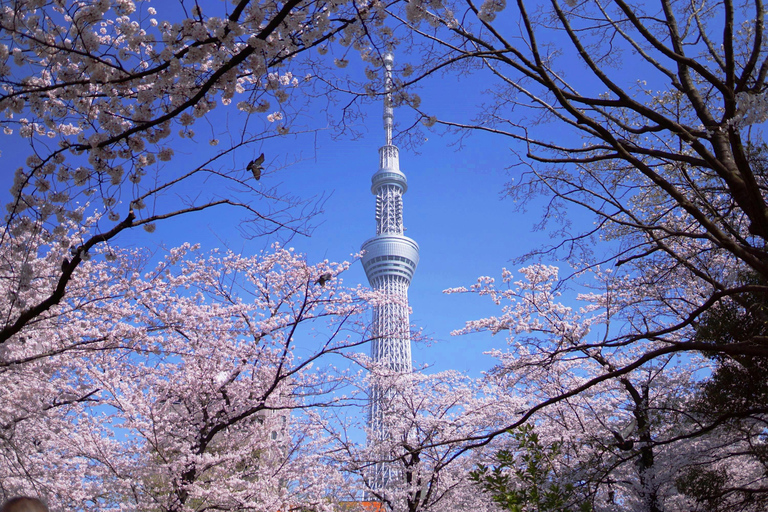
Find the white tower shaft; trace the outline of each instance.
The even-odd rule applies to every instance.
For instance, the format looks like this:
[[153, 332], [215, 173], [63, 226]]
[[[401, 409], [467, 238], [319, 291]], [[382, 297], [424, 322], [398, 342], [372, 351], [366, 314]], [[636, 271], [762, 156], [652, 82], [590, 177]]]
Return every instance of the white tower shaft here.
[[[408, 190], [406, 176], [400, 171], [398, 148], [392, 144], [393, 114], [391, 94], [391, 72], [393, 61], [391, 54], [384, 57], [386, 70], [387, 92], [385, 99], [383, 116], [386, 139], [385, 145], [379, 149], [379, 170], [373, 175], [371, 191], [376, 197], [376, 236], [365, 242], [362, 247], [364, 253], [362, 261], [369, 282], [374, 289], [383, 293], [390, 300], [374, 308], [372, 329], [373, 337], [371, 356], [377, 366], [391, 372], [412, 372], [409, 319], [408, 289], [419, 260], [419, 248], [415, 241], [404, 235], [402, 195]], [[386, 406], [392, 394], [381, 385], [372, 385], [369, 415], [369, 426], [376, 441], [387, 440], [390, 436], [384, 421]], [[371, 481], [373, 489], [383, 489], [393, 475], [388, 465], [381, 463], [375, 466]]]

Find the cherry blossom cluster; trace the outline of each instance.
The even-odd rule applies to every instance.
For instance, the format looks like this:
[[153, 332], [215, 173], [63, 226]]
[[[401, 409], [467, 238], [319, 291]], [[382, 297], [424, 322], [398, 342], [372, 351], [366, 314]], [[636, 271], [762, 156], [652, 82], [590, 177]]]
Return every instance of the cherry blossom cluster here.
[[765, 93], [759, 94], [754, 94], [746, 92], [741, 92], [736, 95], [737, 105], [737, 112], [733, 122], [734, 125], [742, 127], [762, 123], [768, 120], [768, 99]]
[[[171, 250], [152, 267], [145, 266], [149, 253], [111, 248], [109, 262], [99, 254], [82, 263], [64, 299], [0, 346], [0, 382], [3, 393], [0, 408], [0, 483], [7, 494], [41, 493], [54, 508], [92, 510], [149, 509], [160, 504], [166, 510], [189, 511], [213, 507], [270, 511], [323, 503], [337, 476], [321, 466], [324, 439], [321, 423], [305, 421], [303, 412], [345, 402], [328, 393], [346, 381], [344, 374], [330, 369], [318, 370], [323, 357], [352, 350], [365, 341], [362, 314], [377, 297], [361, 288], [342, 288], [340, 276], [349, 263], [309, 265], [295, 250], [278, 246], [249, 258], [229, 253], [201, 254], [197, 247], [187, 244]], [[14, 317], [22, 299], [35, 304], [34, 294], [43, 296], [68, 249], [48, 246], [44, 235], [17, 239], [21, 255], [42, 255], [4, 268], [4, 280], [18, 287], [0, 298], [5, 318]], [[67, 234], [75, 242], [80, 235], [76, 232]]]

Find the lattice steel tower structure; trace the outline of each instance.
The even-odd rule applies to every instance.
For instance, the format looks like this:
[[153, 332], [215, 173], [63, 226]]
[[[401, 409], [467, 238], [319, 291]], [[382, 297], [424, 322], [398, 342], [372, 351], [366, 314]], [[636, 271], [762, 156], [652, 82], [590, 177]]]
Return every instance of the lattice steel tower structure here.
[[[392, 372], [412, 372], [409, 314], [407, 298], [408, 289], [419, 260], [419, 248], [417, 243], [409, 237], [404, 236], [402, 195], [407, 191], [407, 179], [400, 169], [398, 148], [392, 144], [393, 114], [391, 94], [393, 56], [387, 53], [384, 58], [386, 73], [386, 91], [383, 117], [386, 141], [379, 151], [379, 168], [372, 177], [371, 191], [376, 197], [376, 235], [361, 246], [364, 253], [362, 261], [366, 275], [372, 288], [389, 296], [393, 299], [374, 308], [372, 327], [373, 340], [371, 354], [374, 363]], [[374, 385], [370, 391], [369, 424], [372, 435], [382, 441], [389, 436], [383, 421], [384, 408], [388, 393], [381, 385]], [[383, 488], [393, 476], [386, 464], [377, 464], [371, 479], [373, 489]]]

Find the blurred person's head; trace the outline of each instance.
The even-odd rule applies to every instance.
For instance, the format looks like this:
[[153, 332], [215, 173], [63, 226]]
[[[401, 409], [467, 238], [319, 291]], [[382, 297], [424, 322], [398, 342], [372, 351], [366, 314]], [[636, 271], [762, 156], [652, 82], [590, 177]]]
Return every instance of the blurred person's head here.
[[47, 507], [40, 499], [29, 497], [16, 497], [10, 499], [3, 503], [2, 507], [0, 508], [0, 512], [49, 512]]

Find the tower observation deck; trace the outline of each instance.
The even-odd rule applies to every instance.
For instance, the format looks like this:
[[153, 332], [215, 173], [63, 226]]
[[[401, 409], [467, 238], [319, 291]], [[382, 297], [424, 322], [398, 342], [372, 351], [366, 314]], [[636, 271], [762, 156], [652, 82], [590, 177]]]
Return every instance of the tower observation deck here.
[[[379, 150], [379, 167], [372, 177], [371, 191], [376, 197], [376, 235], [362, 244], [362, 263], [371, 287], [391, 298], [387, 303], [375, 306], [373, 313], [371, 359], [380, 367], [393, 372], [412, 372], [409, 314], [407, 293], [419, 260], [419, 246], [415, 241], [404, 235], [402, 195], [407, 191], [407, 180], [399, 165], [399, 150], [392, 144], [393, 112], [391, 93], [391, 73], [393, 62], [393, 56], [387, 53], [384, 57], [387, 93], [385, 97], [383, 114], [386, 142]], [[381, 385], [374, 385], [371, 390], [369, 413], [370, 433], [380, 441], [389, 437], [384, 422], [384, 408], [388, 393]], [[392, 477], [392, 473], [386, 464], [376, 464], [370, 485], [374, 489], [383, 488]]]

